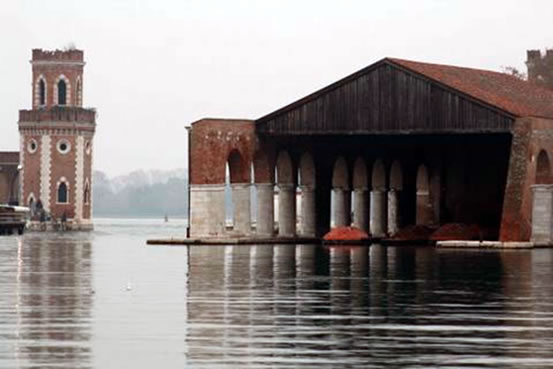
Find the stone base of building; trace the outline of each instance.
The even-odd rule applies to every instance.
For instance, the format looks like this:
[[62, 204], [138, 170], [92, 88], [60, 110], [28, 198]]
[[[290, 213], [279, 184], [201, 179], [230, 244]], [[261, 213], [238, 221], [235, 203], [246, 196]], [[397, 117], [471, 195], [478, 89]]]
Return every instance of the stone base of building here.
[[64, 226], [59, 222], [50, 222], [52, 221], [45, 222], [35, 221], [31, 221], [27, 223], [27, 231], [34, 232], [47, 232], [70, 231], [92, 231], [94, 228], [93, 221], [87, 220], [76, 222], [69, 219]]

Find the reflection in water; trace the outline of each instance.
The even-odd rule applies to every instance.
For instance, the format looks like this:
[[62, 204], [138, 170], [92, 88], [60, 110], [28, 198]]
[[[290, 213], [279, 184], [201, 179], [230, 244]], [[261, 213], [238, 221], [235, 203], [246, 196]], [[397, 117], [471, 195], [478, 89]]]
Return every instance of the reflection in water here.
[[65, 362], [59, 366], [76, 368], [89, 366], [91, 353], [88, 343], [90, 336], [90, 328], [89, 324], [91, 301], [91, 243], [85, 240], [59, 239], [53, 240], [37, 237], [11, 238], [13, 248], [0, 248], [0, 257], [2, 268], [0, 275], [0, 303], [3, 328], [0, 331], [0, 341], [9, 341], [12, 358], [0, 356], [0, 366], [13, 367], [11, 358], [17, 367], [46, 367], [48, 363]]
[[173, 224], [144, 226], [144, 220], [137, 224], [138, 234], [129, 231], [133, 226], [131, 221], [116, 226], [104, 225], [92, 234], [9, 237], [0, 238], [0, 368], [181, 368], [186, 366], [196, 368], [334, 368], [338, 367], [389, 368], [465, 367], [470, 368], [553, 368], [553, 250], [446, 250], [410, 247], [324, 247], [316, 245], [145, 247], [143, 235], [150, 231], [176, 233]]
[[553, 260], [551, 250], [515, 252], [437, 250], [430, 248], [395, 247], [322, 247], [311, 245], [191, 247], [188, 303], [187, 362], [192, 367], [216, 367], [222, 365], [233, 367], [427, 367], [509, 367], [553, 365], [553, 354], [550, 349], [553, 338], [553, 296], [550, 284], [536, 281], [551, 281]]

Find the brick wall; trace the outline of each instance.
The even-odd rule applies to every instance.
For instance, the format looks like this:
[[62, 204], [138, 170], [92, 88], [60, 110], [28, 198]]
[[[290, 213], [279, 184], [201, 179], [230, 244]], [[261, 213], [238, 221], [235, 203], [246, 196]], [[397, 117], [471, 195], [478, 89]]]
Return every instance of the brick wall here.
[[[31, 134], [29, 135], [25, 135], [23, 139], [23, 146], [21, 150], [23, 169], [23, 191], [21, 195], [22, 205], [28, 205], [28, 200], [30, 195], [33, 194], [36, 202], [40, 197], [40, 183], [41, 161], [41, 135], [37, 134]], [[28, 148], [32, 139], [36, 142], [37, 148], [35, 152], [31, 153]]]
[[[82, 106], [83, 72], [84, 63], [82, 50], [70, 50], [64, 51], [60, 50], [50, 51], [46, 51], [39, 49], [33, 49], [32, 67], [33, 76], [32, 85], [32, 104], [33, 108], [39, 107], [39, 80], [44, 79], [46, 86], [46, 107], [50, 107], [56, 104], [57, 100], [56, 95], [56, 83], [63, 77], [67, 84], [67, 106]], [[80, 94], [77, 90], [78, 81], [80, 81]]]
[[[52, 164], [51, 168], [50, 195], [51, 202], [50, 211], [56, 218], [60, 218], [64, 211], [69, 218], [73, 218], [75, 214], [76, 184], [75, 170], [76, 154], [76, 141], [75, 136], [63, 135], [51, 135], [51, 160]], [[63, 177], [66, 182], [68, 190], [68, 202], [64, 204], [58, 202], [58, 185]], [[70, 151], [64, 154], [59, 152], [57, 146], [62, 139], [71, 145]]]
[[505, 193], [500, 235], [500, 241], [529, 241], [531, 230], [532, 195], [530, 186], [536, 183], [536, 176], [537, 158], [540, 151], [545, 150], [549, 157], [550, 164], [553, 158], [553, 120], [538, 118], [518, 118], [514, 125], [508, 177]]
[[189, 133], [190, 156], [189, 154], [190, 184], [216, 184], [225, 183], [225, 166], [230, 155], [233, 151], [238, 153], [244, 165], [237, 166], [238, 173], [230, 174], [234, 182], [250, 182], [251, 164], [256, 146], [255, 130], [253, 121], [245, 120], [203, 119], [192, 124]]
[[540, 86], [553, 89], [553, 49], [548, 49], [543, 56], [540, 50], [527, 50], [527, 58], [528, 80]]

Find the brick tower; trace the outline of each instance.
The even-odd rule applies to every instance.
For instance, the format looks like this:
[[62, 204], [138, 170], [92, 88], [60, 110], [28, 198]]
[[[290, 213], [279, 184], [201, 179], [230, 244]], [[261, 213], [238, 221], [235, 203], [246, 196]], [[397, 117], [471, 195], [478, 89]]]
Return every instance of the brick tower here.
[[41, 206], [54, 220], [61, 220], [65, 216], [71, 229], [92, 229], [92, 157], [96, 110], [83, 108], [83, 70], [84, 66], [83, 51], [78, 49], [47, 51], [40, 49], [32, 49], [32, 110], [19, 110], [21, 180], [20, 203], [29, 206], [38, 220]]
[[527, 50], [527, 59], [526, 63], [528, 71], [528, 79], [529, 81], [546, 88], [553, 89], [553, 49], [547, 49], [545, 55], [542, 55], [541, 50]]

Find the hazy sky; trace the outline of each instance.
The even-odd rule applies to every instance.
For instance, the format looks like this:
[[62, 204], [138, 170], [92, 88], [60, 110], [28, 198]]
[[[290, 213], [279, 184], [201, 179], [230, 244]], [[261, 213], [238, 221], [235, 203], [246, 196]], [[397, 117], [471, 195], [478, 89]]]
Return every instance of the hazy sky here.
[[110, 0], [7, 0], [0, 9], [0, 76], [0, 150], [18, 150], [17, 110], [31, 108], [31, 67], [29, 63], [32, 48], [56, 49], [72, 43], [85, 51], [84, 105], [98, 108], [94, 167], [115, 176], [136, 169], [171, 169], [186, 166], [186, 125], [203, 117], [257, 118], [359, 69], [387, 56], [497, 70], [504, 66], [514, 66], [525, 72], [526, 49], [553, 47], [553, 1], [469, 1], [382, 1], [262, 0], [256, 1]]

